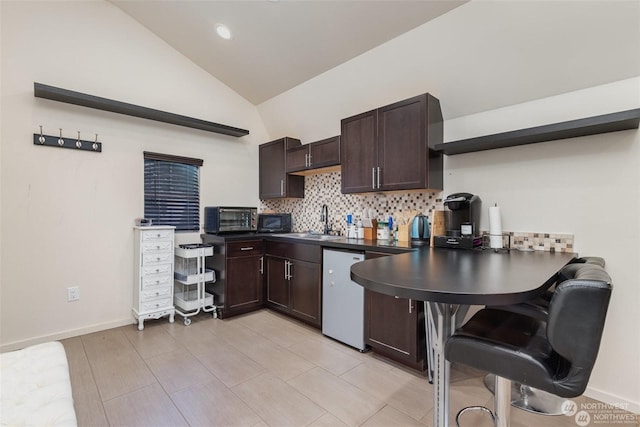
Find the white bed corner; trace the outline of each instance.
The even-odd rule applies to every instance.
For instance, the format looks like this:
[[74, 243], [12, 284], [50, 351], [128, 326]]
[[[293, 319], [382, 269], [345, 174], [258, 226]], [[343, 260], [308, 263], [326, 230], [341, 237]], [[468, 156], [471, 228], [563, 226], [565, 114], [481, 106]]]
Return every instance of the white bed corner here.
[[63, 345], [58, 342], [49, 342], [28, 347], [21, 350], [0, 354], [0, 425], [13, 427], [32, 426], [77, 426], [73, 402], [68, 363]]

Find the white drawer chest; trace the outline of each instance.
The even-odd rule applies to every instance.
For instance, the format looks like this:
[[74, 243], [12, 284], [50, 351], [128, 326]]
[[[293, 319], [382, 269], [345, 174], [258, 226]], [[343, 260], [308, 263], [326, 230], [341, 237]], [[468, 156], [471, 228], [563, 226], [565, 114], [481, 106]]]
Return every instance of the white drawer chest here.
[[134, 271], [134, 298], [132, 312], [138, 324], [138, 330], [144, 330], [144, 319], [158, 319], [165, 316], [169, 316], [169, 322], [173, 324], [175, 313], [173, 301], [174, 251], [174, 238], [175, 226], [146, 226], [144, 227], [134, 227], [134, 254], [135, 258]]

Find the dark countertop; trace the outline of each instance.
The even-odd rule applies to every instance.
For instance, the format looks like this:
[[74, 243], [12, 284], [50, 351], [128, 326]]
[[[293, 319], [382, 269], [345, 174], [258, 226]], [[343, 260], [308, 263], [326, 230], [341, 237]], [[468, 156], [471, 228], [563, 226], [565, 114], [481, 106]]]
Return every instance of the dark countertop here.
[[239, 233], [237, 234], [225, 234], [219, 235], [201, 234], [202, 241], [206, 243], [249, 240], [262, 238], [277, 241], [285, 241], [289, 243], [311, 244], [329, 248], [362, 251], [373, 251], [397, 254], [418, 250], [427, 246], [414, 246], [409, 242], [392, 242], [375, 240], [349, 239], [343, 237], [335, 239], [325, 240], [298, 238], [300, 237], [288, 237], [284, 234], [258, 233]]
[[556, 272], [577, 255], [569, 253], [557, 253], [537, 251], [527, 252], [512, 250], [508, 252], [496, 252], [492, 250], [473, 250], [434, 248], [425, 248], [424, 250], [407, 253], [391, 257], [377, 258], [354, 264], [351, 269], [351, 279], [366, 288], [380, 293], [418, 300], [455, 304], [476, 305], [502, 305], [519, 303], [532, 298], [539, 294], [553, 283]]

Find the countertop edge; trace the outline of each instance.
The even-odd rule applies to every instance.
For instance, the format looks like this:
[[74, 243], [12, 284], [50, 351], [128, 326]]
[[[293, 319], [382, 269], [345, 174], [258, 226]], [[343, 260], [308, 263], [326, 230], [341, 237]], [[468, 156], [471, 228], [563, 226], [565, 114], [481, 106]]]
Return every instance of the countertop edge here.
[[281, 241], [289, 243], [293, 243], [314, 245], [329, 248], [350, 250], [357, 251], [373, 251], [397, 254], [418, 251], [429, 246], [408, 246], [397, 246], [391, 245], [387, 243], [379, 245], [377, 240], [350, 239], [344, 238], [329, 240], [325, 240], [307, 239], [295, 237], [286, 237], [283, 235], [275, 235], [268, 233], [256, 233], [254, 234], [223, 234], [219, 235], [207, 234], [201, 234], [202, 241], [206, 243], [206, 240], [223, 242], [262, 239], [273, 241]]

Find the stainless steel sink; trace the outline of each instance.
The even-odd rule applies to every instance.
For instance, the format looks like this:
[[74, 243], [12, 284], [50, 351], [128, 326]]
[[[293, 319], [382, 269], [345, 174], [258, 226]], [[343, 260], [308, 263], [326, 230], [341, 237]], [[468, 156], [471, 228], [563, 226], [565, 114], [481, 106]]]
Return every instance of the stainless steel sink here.
[[301, 239], [322, 240], [320, 241], [328, 240], [332, 240], [341, 239], [342, 236], [329, 235], [316, 233], [305, 232], [303, 233], [292, 233], [278, 234], [274, 234], [273, 237], [280, 237], [297, 238]]

